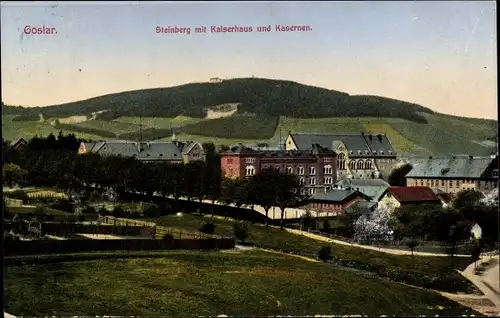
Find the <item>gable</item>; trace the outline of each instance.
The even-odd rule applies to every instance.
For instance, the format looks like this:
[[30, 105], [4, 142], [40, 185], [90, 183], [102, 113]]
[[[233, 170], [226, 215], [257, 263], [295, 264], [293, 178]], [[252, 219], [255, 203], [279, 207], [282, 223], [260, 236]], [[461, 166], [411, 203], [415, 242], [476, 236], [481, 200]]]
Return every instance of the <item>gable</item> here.
[[292, 150], [297, 148], [293, 138], [291, 134], [289, 134], [286, 139], [285, 142], [285, 149], [288, 150]]
[[81, 154], [87, 153], [86, 152], [86, 148], [84, 143], [82, 142], [80, 145], [79, 150], [78, 148], [78, 153]]

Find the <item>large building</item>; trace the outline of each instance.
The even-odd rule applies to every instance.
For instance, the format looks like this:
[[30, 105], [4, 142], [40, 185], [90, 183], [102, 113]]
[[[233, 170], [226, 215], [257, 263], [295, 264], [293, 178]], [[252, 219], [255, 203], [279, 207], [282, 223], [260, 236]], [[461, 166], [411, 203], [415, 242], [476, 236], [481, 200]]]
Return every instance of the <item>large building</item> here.
[[412, 165], [413, 169], [406, 175], [407, 186], [425, 186], [448, 193], [455, 194], [464, 189], [472, 189], [484, 192], [498, 188], [498, 155], [486, 157], [463, 156], [445, 157], [433, 157], [409, 159], [408, 162]]
[[387, 136], [379, 134], [375, 135], [362, 133], [358, 134], [321, 134], [299, 133], [289, 133], [285, 141], [285, 150], [302, 150], [308, 148], [312, 144], [319, 144], [320, 146], [329, 148], [337, 153], [338, 178], [342, 179], [346, 178], [361, 179], [379, 178], [386, 179], [396, 164], [396, 154]]
[[188, 163], [194, 161], [205, 160], [205, 153], [202, 145], [196, 142], [182, 142], [178, 141], [168, 142], [143, 142], [121, 141], [100, 141], [89, 143], [81, 142], [78, 152], [79, 154], [92, 153], [96, 153], [102, 155], [118, 155], [126, 157], [133, 157], [144, 162], [152, 162], [165, 161], [175, 163]]
[[285, 150], [258, 150], [240, 145], [235, 146], [220, 154], [221, 158], [221, 171], [223, 176], [229, 178], [240, 178], [254, 175], [267, 168], [274, 168], [298, 175], [299, 181], [304, 187], [304, 192], [311, 195], [332, 186], [336, 181], [336, 153], [330, 149], [311, 144], [308, 149], [287, 151]]

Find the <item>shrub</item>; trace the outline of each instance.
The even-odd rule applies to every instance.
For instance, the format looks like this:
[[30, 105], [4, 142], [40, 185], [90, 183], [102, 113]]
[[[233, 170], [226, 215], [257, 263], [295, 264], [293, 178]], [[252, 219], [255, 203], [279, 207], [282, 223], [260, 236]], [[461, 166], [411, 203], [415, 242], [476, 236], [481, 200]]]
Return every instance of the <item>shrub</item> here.
[[64, 198], [58, 198], [55, 203], [51, 204], [50, 207], [54, 209], [63, 211], [71, 213], [73, 213], [75, 209], [75, 205], [69, 200]]
[[153, 205], [150, 205], [145, 208], [143, 213], [145, 217], [153, 218], [160, 217], [161, 215], [161, 210], [159, 206], [155, 204], [151, 204]]
[[35, 209], [35, 213], [36, 215], [40, 215], [41, 216], [46, 214], [46, 208], [42, 205], [37, 205]]
[[199, 231], [205, 234], [214, 234], [215, 232], [216, 225], [212, 223], [206, 223], [202, 225]]
[[109, 215], [110, 213], [105, 207], [101, 207], [97, 212], [98, 214], [103, 216], [105, 215]]
[[101, 200], [102, 200], [102, 196], [101, 193], [96, 190], [95, 190], [91, 192], [89, 197], [89, 201], [93, 202], [97, 202]]
[[97, 213], [96, 209], [92, 206], [86, 206], [82, 211], [83, 214], [97, 214]]
[[248, 237], [249, 235], [248, 231], [248, 227], [247, 223], [243, 222], [235, 222], [233, 225], [234, 232], [234, 236], [243, 243], [245, 243], [245, 241]]
[[115, 206], [112, 212], [112, 216], [119, 218], [124, 217], [126, 213], [126, 212], [123, 207], [119, 206]]
[[168, 233], [163, 236], [163, 240], [172, 240], [174, 239], [173, 235], [172, 235]]
[[318, 255], [319, 259], [325, 262], [332, 259], [333, 258], [333, 254], [332, 250], [330, 246], [324, 246], [319, 250]]
[[7, 197], [14, 199], [22, 200], [24, 204], [25, 203], [28, 202], [29, 198], [28, 194], [24, 191], [20, 190], [16, 190], [14, 191], [5, 193]]

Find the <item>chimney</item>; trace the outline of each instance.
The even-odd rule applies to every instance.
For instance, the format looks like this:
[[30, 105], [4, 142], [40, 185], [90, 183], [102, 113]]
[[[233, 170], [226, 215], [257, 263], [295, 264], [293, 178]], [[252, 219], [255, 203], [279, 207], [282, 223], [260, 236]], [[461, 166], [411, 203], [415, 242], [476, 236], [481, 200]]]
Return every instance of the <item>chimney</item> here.
[[373, 137], [370, 133], [369, 138], [371, 141], [373, 138]]
[[469, 160], [473, 160], [474, 158], [471, 154], [469, 157]]
[[382, 136], [383, 135], [379, 134], [377, 136], [380, 142], [382, 142]]
[[361, 132], [361, 135], [364, 136], [364, 132]]

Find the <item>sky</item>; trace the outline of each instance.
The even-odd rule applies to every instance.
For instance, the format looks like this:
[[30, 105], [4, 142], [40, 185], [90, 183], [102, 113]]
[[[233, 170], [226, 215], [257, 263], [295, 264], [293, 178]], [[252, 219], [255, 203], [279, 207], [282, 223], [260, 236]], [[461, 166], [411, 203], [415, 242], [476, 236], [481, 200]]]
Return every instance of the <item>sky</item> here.
[[[346, 92], [352, 95], [365, 94], [390, 97], [420, 104], [439, 112], [463, 116], [497, 119], [496, 3], [492, 1], [396, 2], [362, 2], [151, 2], [105, 2], [95, 3], [35, 2], [31, 3], [1, 2], [1, 57], [2, 99], [5, 104], [29, 106], [45, 106], [80, 100], [111, 93], [148, 88], [165, 87], [205, 81], [212, 77], [227, 79], [251, 76], [287, 80]], [[254, 33], [210, 33], [210, 26], [236, 26], [253, 26]], [[156, 34], [156, 26], [191, 27], [191, 34]], [[308, 25], [311, 30], [300, 32], [275, 32], [275, 25]], [[25, 26], [56, 28], [57, 34], [25, 34]], [[256, 26], [270, 26], [273, 32], [255, 32]], [[194, 33], [194, 27], [207, 26], [207, 34]]]

